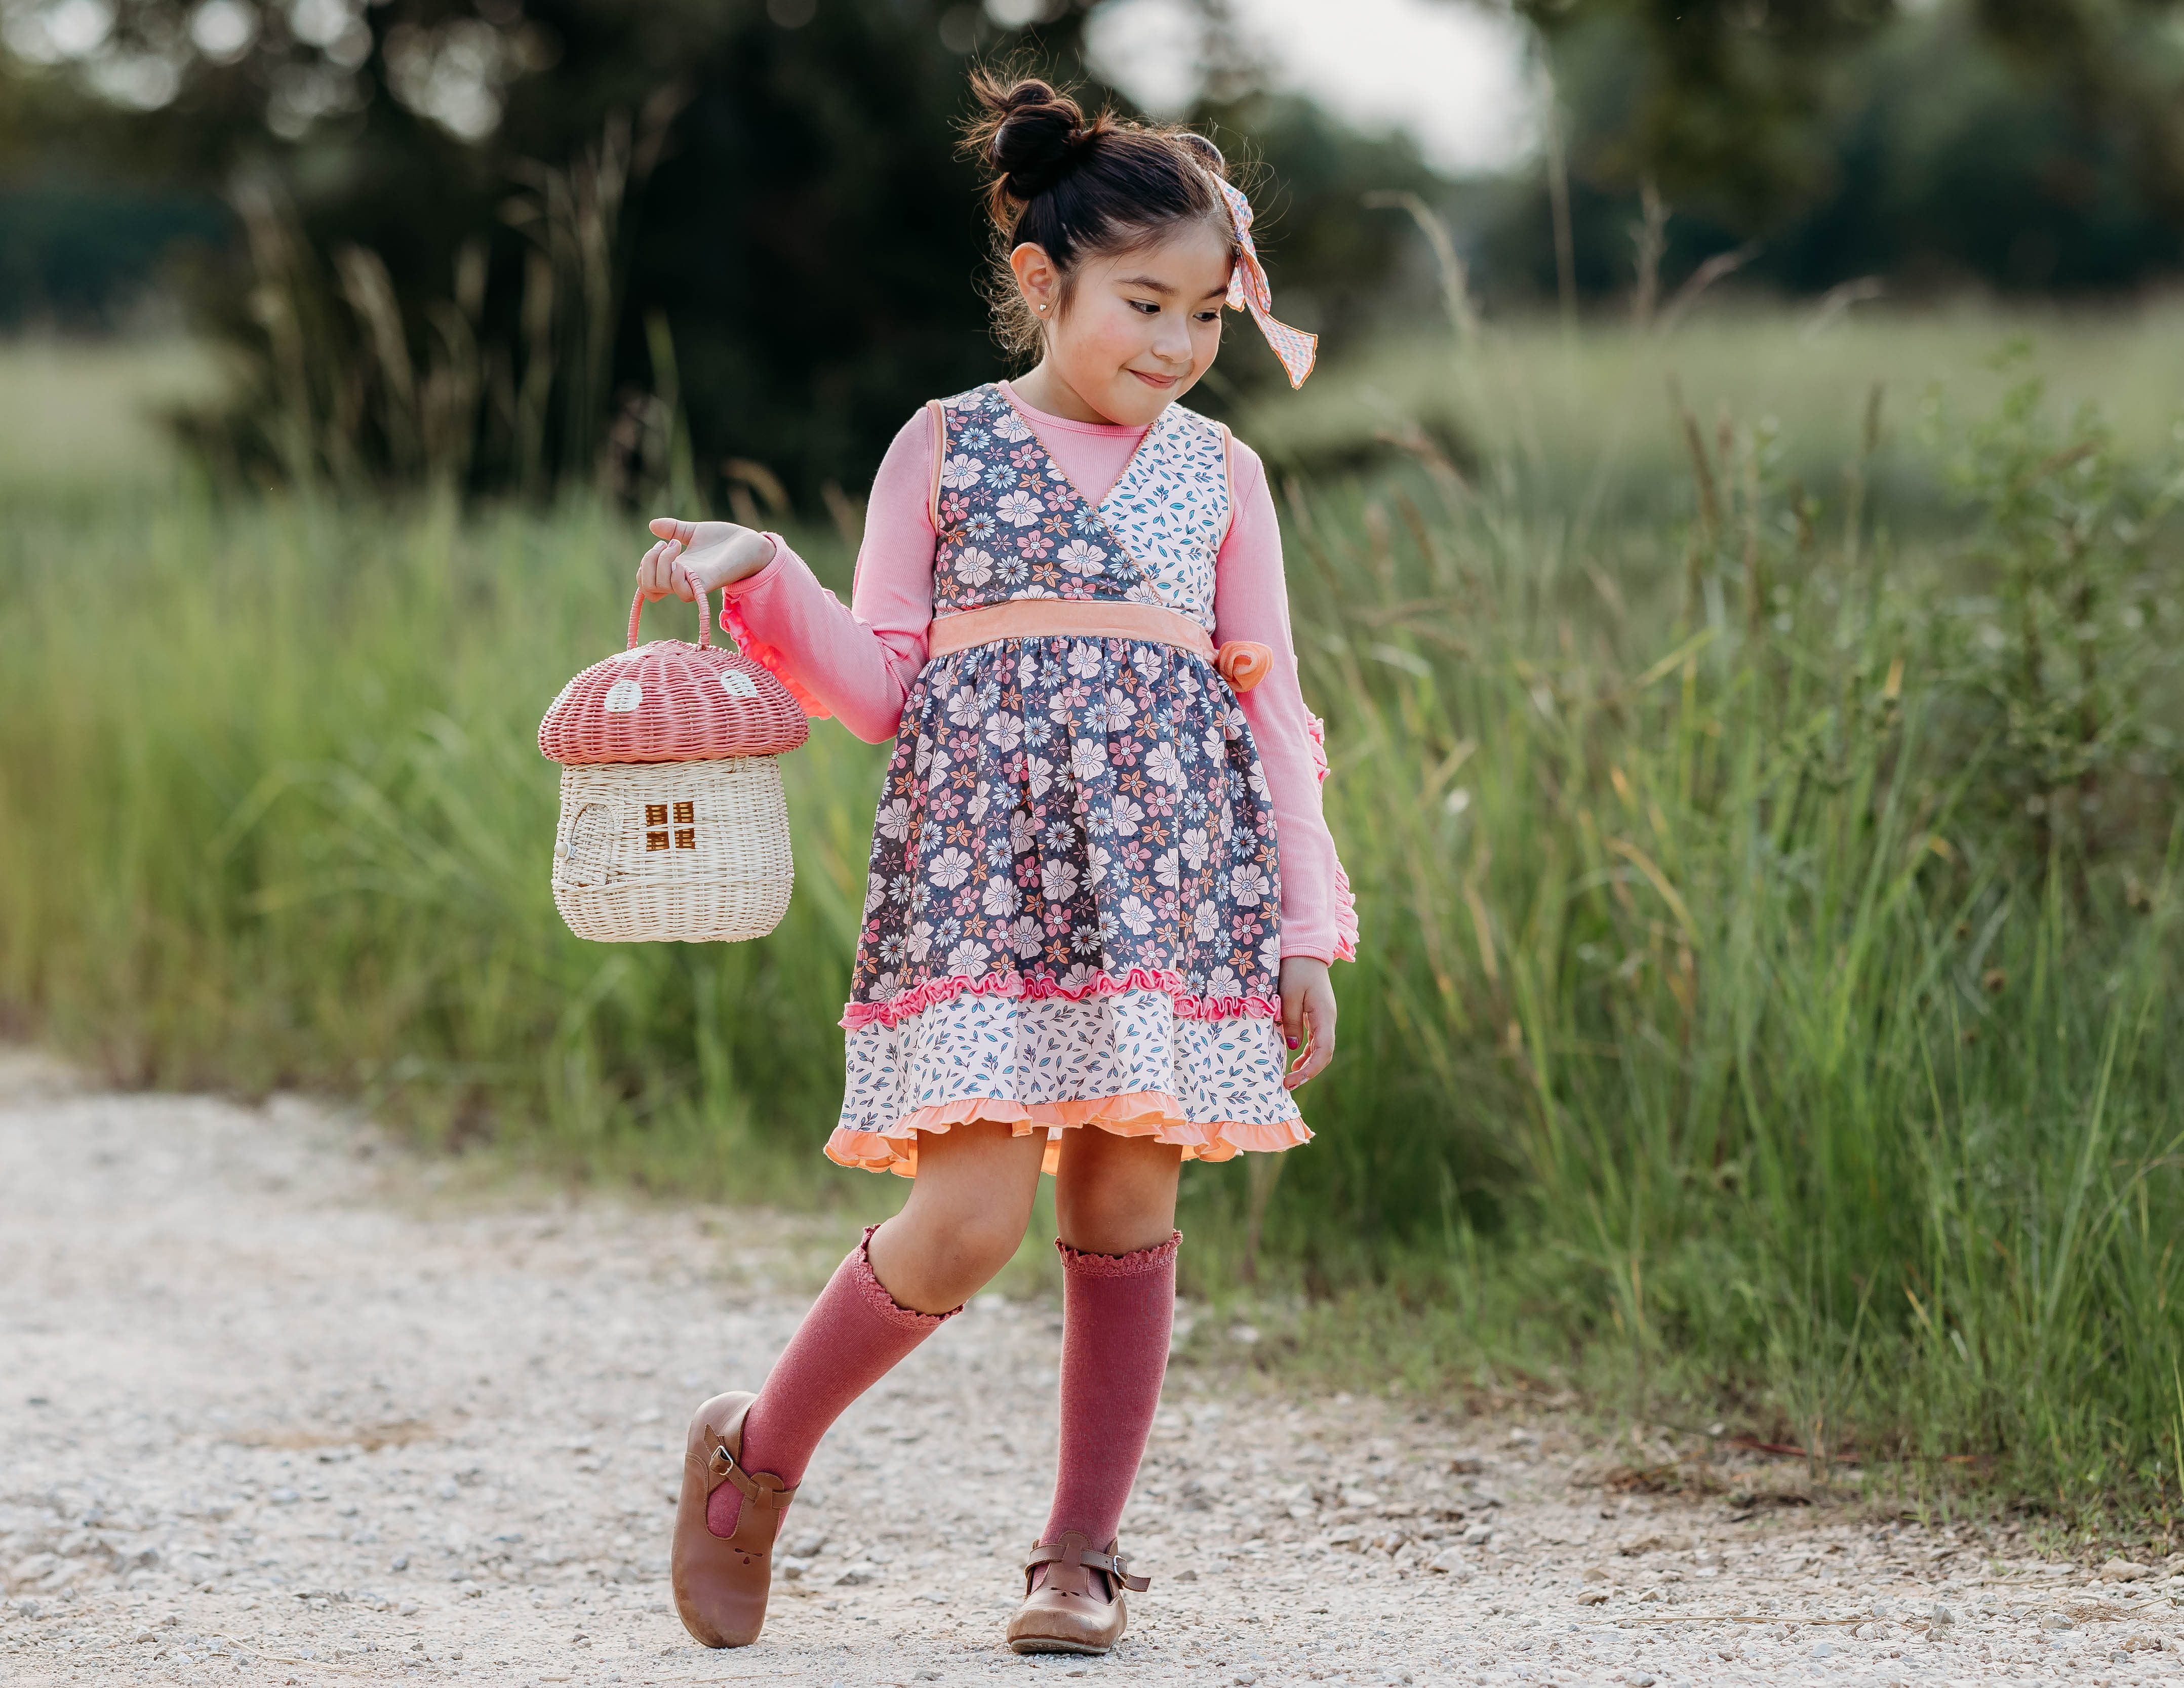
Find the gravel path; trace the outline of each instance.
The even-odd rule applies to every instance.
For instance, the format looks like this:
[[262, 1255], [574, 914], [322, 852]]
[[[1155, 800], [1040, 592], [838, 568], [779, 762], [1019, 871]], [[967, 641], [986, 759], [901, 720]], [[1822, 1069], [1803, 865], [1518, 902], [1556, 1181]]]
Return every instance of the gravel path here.
[[1109, 1660], [1018, 1660], [1000, 1645], [1020, 1554], [1045, 1512], [1058, 1321], [1044, 1304], [981, 1300], [853, 1411], [822, 1451], [787, 1533], [794, 1557], [759, 1646], [714, 1655], [688, 1642], [667, 1602], [665, 1555], [686, 1412], [715, 1389], [755, 1381], [850, 1233], [844, 1223], [454, 1193], [359, 1127], [310, 1107], [75, 1092], [50, 1065], [0, 1053], [0, 1679], [9, 1684], [441, 1682], [965, 1684], [1037, 1674], [1122, 1684], [2177, 1682], [2184, 1680], [2184, 1558], [2130, 1573], [1994, 1558], [2007, 1547], [1830, 1506], [1763, 1505], [1797, 1467], [1723, 1468], [1757, 1503], [1622, 1495], [1600, 1478], [1614, 1460], [1542, 1415], [1468, 1419], [1378, 1401], [1288, 1401], [1190, 1365], [1173, 1376], [1124, 1539], [1156, 1580]]

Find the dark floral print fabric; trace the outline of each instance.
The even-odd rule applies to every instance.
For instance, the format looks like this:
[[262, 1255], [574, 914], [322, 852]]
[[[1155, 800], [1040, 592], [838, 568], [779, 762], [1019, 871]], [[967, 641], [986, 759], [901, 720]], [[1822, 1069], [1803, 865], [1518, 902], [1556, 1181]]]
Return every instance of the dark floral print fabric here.
[[[963, 994], [1076, 999], [1146, 989], [1167, 994], [1183, 1018], [1271, 1015], [1278, 999], [1279, 876], [1274, 822], [1265, 776], [1236, 699], [1207, 660], [1159, 642], [1036, 637], [999, 642], [935, 659], [911, 688], [878, 809], [847, 1027], [887, 1025]], [[936, 554], [935, 614], [1031, 595], [1167, 604], [1211, 623], [1212, 561], [1228, 521], [1219, 433], [1213, 425], [1171, 406], [1100, 507], [1080, 497], [997, 387], [948, 401], [941, 476], [942, 536]], [[1185, 596], [1170, 599], [1140, 565], [1135, 551], [1152, 549]], [[1126, 549], [1108, 515], [1141, 537]]]

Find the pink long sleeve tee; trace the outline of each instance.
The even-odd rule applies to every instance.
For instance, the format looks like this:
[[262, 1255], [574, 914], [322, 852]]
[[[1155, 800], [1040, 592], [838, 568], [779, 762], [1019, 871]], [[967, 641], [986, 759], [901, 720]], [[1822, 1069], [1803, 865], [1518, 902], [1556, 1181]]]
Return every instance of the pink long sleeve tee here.
[[[783, 542], [766, 566], [726, 589], [751, 635], [776, 649], [792, 677], [859, 738], [877, 744], [894, 736], [911, 688], [927, 662], [937, 535], [930, 508], [933, 421], [923, 409], [895, 436], [874, 481], [850, 606], [844, 607]], [[1271, 672], [1239, 699], [1260, 755], [1274, 813], [1280, 860], [1282, 954], [1332, 961], [1339, 950], [1338, 863], [1321, 805], [1317, 760], [1291, 638], [1279, 523], [1262, 461], [1246, 445], [1234, 442], [1232, 524], [1217, 557], [1214, 640], [1259, 642], [1275, 653]], [[1145, 430], [1070, 421], [1032, 409], [1011, 389], [1010, 398], [1076, 487], [1095, 504], [1114, 486]]]

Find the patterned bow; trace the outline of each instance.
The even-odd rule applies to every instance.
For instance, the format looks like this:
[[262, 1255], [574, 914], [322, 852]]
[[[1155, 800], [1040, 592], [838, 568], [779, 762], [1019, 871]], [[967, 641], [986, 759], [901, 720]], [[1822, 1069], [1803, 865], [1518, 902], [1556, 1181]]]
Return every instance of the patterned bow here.
[[1245, 196], [1231, 184], [1217, 177], [1216, 181], [1229, 206], [1239, 255], [1228, 284], [1226, 303], [1230, 309], [1248, 309], [1288, 375], [1293, 388], [1301, 387], [1316, 362], [1317, 336], [1300, 331], [1277, 320], [1271, 314], [1271, 287], [1249, 231], [1255, 214]]

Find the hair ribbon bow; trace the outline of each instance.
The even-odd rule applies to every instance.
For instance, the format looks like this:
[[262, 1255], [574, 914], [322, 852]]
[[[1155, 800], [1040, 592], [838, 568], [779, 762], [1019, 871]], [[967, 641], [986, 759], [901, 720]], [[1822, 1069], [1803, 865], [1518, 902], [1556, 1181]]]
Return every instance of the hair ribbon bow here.
[[1230, 210], [1239, 255], [1229, 281], [1225, 303], [1229, 309], [1248, 309], [1287, 373], [1293, 389], [1301, 387], [1316, 362], [1317, 336], [1299, 331], [1277, 320], [1271, 314], [1271, 287], [1249, 231], [1255, 214], [1245, 196], [1228, 181], [1215, 178]]

